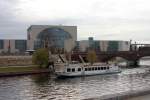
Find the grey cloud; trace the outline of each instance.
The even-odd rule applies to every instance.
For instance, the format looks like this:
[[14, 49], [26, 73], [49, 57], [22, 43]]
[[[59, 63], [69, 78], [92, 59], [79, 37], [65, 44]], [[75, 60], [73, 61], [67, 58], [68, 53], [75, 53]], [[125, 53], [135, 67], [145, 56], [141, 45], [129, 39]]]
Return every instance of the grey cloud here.
[[25, 30], [26, 26], [26, 23], [23, 23], [18, 20], [14, 13], [18, 10], [15, 7], [18, 2], [18, 0], [1, 0], [0, 5], [0, 11], [1, 9], [0, 18], [0, 38], [26, 38], [26, 28]]
[[146, 41], [150, 40], [149, 35], [150, 29], [149, 31], [148, 26], [150, 26], [150, 15], [149, 10], [148, 8], [145, 12], [141, 11], [137, 12], [137, 14], [135, 14], [135, 18], [133, 17], [128, 16], [124, 15], [123, 17], [117, 16], [101, 16], [96, 14], [100, 14], [103, 15], [103, 12], [110, 12], [114, 10], [115, 10], [114, 6], [110, 7], [107, 10], [107, 6], [111, 5], [115, 5], [115, 3], [114, 2], [110, 2], [111, 0], [107, 4], [106, 0], [98, 0], [92, 4], [91, 5], [89, 11], [84, 11], [87, 13], [84, 13], [78, 16], [74, 17], [68, 17], [56, 19], [50, 19], [39, 21], [33, 22], [20, 20], [15, 14], [17, 12], [21, 10], [15, 6], [21, 1], [19, 0], [1, 0], [0, 3], [0, 11], [1, 9], [0, 18], [0, 38], [26, 38], [26, 30], [30, 25], [37, 24], [51, 24], [60, 25], [58, 24], [67, 25], [75, 25], [79, 26], [78, 29], [79, 39], [80, 37], [84, 39], [87, 38], [87, 33], [91, 32], [95, 33], [95, 37], [98, 39], [118, 39], [128, 40], [132, 38], [136, 40], [146, 40]]

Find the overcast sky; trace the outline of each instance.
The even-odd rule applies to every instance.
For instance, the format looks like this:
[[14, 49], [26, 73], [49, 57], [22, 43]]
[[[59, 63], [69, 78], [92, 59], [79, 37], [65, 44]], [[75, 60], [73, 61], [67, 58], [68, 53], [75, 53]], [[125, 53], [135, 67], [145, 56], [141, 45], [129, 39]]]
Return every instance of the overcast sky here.
[[96, 39], [105, 40], [111, 39], [112, 40], [128, 40], [132, 39], [133, 41], [148, 42], [150, 43], [150, 1], [148, 0], [0, 0], [0, 38], [18, 38], [25, 39], [26, 37], [26, 31], [29, 26], [33, 24], [60, 25], [58, 24], [67, 25], [76, 25], [78, 28], [78, 40], [86, 39], [90, 36], [92, 36]]

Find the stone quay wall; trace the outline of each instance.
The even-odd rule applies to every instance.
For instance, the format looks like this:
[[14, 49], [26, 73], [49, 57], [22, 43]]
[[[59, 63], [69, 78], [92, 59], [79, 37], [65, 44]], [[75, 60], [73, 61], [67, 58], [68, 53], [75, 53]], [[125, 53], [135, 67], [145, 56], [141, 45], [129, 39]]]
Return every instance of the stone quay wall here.
[[18, 56], [12, 55], [14, 56], [0, 56], [0, 65], [1, 67], [12, 66], [21, 66], [32, 65], [32, 56], [27, 56], [29, 55], [25, 56], [27, 55], [22, 56]]

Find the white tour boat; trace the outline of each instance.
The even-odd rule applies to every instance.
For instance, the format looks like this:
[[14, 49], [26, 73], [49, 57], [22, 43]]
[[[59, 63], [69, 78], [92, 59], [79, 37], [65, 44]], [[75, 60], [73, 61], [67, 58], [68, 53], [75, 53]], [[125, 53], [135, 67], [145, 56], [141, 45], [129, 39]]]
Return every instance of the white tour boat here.
[[98, 63], [96, 63], [92, 65], [88, 64], [84, 64], [76, 62], [77, 61], [72, 61], [71, 63], [67, 64], [64, 63], [58, 64], [55, 65], [55, 74], [59, 77], [69, 77], [82, 76], [86, 76], [95, 75], [104, 74], [117, 73], [121, 72], [121, 69], [115, 64]]

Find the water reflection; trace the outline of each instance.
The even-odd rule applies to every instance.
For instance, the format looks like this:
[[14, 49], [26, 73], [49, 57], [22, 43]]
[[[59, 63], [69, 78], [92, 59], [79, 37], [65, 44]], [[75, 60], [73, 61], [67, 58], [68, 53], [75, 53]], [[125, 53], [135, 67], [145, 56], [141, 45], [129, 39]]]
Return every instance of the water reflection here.
[[50, 76], [50, 74], [36, 74], [38, 75], [33, 75], [29, 77], [33, 80], [34, 83], [35, 81], [35, 84], [40, 86], [41, 85], [48, 84], [48, 82], [49, 82], [51, 78], [49, 78]]

